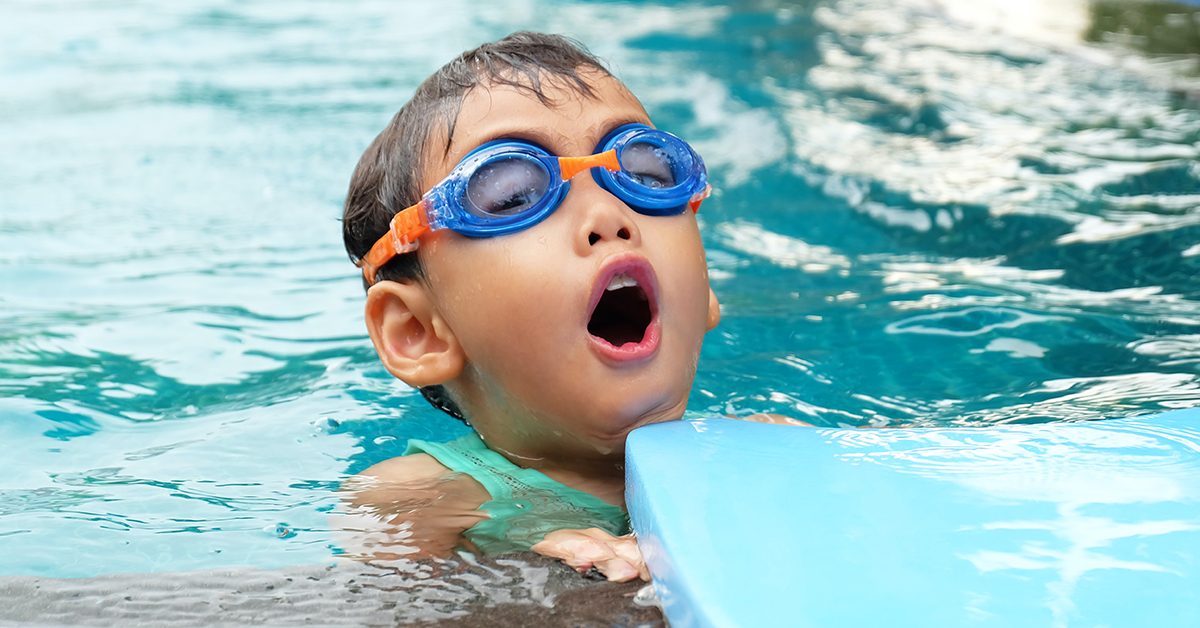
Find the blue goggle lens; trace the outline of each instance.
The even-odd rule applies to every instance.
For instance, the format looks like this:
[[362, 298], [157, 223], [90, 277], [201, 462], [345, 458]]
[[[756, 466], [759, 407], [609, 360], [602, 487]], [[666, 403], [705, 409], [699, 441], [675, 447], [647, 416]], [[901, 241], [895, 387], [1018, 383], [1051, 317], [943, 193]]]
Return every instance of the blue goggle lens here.
[[535, 207], [551, 190], [551, 174], [542, 162], [521, 154], [501, 154], [485, 161], [470, 175], [465, 190], [464, 208], [480, 218], [498, 218], [518, 215]]
[[600, 184], [640, 213], [651, 215], [671, 215], [684, 211], [692, 197], [707, 188], [707, 178], [703, 162], [687, 143], [671, 134], [640, 125], [629, 125], [616, 130], [602, 141], [597, 150], [615, 148], [623, 170], [616, 173], [595, 170], [592, 175]]
[[674, 188], [680, 177], [678, 166], [678, 158], [672, 151], [649, 142], [642, 141], [626, 144], [619, 154], [618, 159], [622, 167], [622, 172], [631, 183], [652, 189]]

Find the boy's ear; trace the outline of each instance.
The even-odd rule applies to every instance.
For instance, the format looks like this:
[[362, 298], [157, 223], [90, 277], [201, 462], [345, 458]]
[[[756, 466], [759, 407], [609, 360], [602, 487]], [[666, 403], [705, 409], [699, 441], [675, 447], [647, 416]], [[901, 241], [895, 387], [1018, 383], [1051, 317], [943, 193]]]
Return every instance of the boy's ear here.
[[710, 331], [717, 326], [721, 318], [720, 307], [719, 303], [714, 291], [710, 287], [708, 302], [707, 325], [706, 331]]
[[465, 356], [454, 334], [440, 314], [425, 288], [418, 282], [381, 281], [368, 289], [365, 310], [365, 318], [369, 334], [381, 361], [389, 372], [411, 386], [418, 387], [442, 384], [458, 376], [464, 368]]

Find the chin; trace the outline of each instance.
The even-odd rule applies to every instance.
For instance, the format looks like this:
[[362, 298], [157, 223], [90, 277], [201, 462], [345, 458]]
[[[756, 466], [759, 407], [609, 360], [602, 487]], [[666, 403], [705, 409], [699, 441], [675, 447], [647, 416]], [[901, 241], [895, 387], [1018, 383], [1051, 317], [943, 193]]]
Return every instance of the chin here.
[[680, 419], [686, 408], [687, 394], [674, 394], [672, 395], [658, 395], [651, 399], [628, 405], [614, 411], [609, 417], [619, 417], [614, 427], [618, 428], [621, 440], [632, 430], [645, 425], [666, 422]]

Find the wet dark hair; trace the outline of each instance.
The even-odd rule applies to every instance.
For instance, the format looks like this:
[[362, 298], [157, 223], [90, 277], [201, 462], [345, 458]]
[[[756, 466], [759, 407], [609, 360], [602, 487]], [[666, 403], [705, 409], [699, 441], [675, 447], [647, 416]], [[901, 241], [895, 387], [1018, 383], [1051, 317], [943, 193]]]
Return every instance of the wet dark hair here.
[[[416, 203], [424, 192], [420, 187], [435, 124], [445, 124], [447, 145], [441, 151], [448, 152], [457, 117], [466, 94], [475, 88], [502, 85], [511, 86], [535, 96], [545, 105], [554, 104], [543, 89], [546, 84], [567, 88], [589, 98], [595, 98], [595, 92], [581, 74], [581, 70], [612, 76], [602, 62], [578, 42], [563, 36], [530, 32], [516, 32], [502, 39], [465, 52], [439, 69], [419, 86], [413, 96], [395, 115], [362, 155], [352, 176], [344, 206], [342, 225], [344, 245], [351, 259], [357, 262], [388, 229], [390, 220], [398, 212]], [[377, 281], [425, 281], [424, 273], [417, 254], [413, 252], [397, 256], [377, 270]], [[420, 387], [421, 394], [435, 407], [461, 420], [466, 420], [460, 408], [442, 386]]]

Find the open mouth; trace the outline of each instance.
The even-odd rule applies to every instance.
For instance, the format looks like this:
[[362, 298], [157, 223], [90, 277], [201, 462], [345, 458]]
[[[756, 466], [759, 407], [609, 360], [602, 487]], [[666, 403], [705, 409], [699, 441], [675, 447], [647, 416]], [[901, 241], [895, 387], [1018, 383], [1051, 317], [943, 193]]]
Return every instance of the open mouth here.
[[591, 313], [587, 323], [587, 330], [594, 346], [606, 357], [620, 361], [636, 359], [652, 354], [657, 347], [659, 338], [657, 318], [656, 287], [653, 271], [644, 259], [630, 258], [609, 264], [598, 280], [592, 299]]
[[588, 323], [589, 333], [604, 340], [617, 347], [630, 343], [640, 342], [645, 336], [653, 315], [650, 307], [649, 298], [642, 286], [630, 275], [622, 273], [613, 276], [597, 304]]

